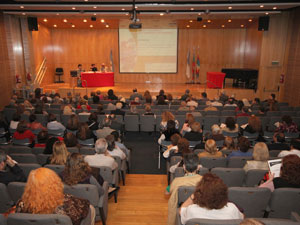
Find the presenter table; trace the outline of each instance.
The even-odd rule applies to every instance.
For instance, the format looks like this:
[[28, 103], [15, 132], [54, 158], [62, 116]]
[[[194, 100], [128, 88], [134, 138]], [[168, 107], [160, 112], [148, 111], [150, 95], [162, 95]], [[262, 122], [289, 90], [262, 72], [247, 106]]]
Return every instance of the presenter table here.
[[222, 88], [223, 84], [224, 76], [225, 78], [225, 73], [219, 72], [207, 72], [207, 88]]
[[81, 74], [82, 86], [85, 87], [103, 87], [114, 86], [114, 73], [112, 72], [100, 73], [102, 72], [82, 72]]

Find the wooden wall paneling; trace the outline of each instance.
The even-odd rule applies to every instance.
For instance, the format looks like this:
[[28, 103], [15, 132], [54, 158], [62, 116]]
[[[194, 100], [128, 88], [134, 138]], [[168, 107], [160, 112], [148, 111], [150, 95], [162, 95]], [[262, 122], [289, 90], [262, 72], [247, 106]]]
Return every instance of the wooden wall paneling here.
[[4, 107], [4, 106], [8, 104], [10, 99], [13, 88], [14, 82], [14, 78], [12, 75], [12, 71], [10, 67], [10, 60], [9, 60], [7, 44], [6, 35], [5, 22], [3, 14], [0, 11], [0, 64], [1, 72], [0, 93], [1, 96], [0, 101], [0, 105], [1, 111]]
[[[276, 93], [278, 97], [278, 90], [280, 75], [285, 69], [283, 64], [285, 56], [286, 50], [287, 35], [289, 18], [289, 13], [286, 12], [279, 15], [274, 15], [270, 16], [269, 30], [263, 32], [260, 63], [259, 70], [260, 71], [258, 84], [258, 88], [259, 96], [263, 99], [267, 98], [271, 93]], [[272, 66], [272, 61], [279, 61], [279, 65]]]
[[259, 31], [258, 31], [257, 27], [253, 27], [255, 28], [249, 28], [246, 30], [246, 34], [244, 62], [244, 67], [247, 68], [259, 69], [261, 50], [262, 36], [263, 32]]
[[288, 48], [289, 52], [286, 63], [285, 81], [284, 86], [284, 101], [288, 101], [290, 105], [296, 106], [300, 106], [300, 90], [299, 86], [300, 80], [300, 8], [292, 11], [292, 15], [290, 18], [291, 25], [290, 28], [290, 39]]

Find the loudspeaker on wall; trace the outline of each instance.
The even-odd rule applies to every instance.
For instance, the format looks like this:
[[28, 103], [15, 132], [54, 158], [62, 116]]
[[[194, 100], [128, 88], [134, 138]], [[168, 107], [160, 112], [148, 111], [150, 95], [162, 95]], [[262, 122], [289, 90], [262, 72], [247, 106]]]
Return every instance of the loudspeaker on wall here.
[[269, 18], [271, 17], [267, 16], [261, 16], [263, 17], [259, 17], [258, 30], [261, 31], [268, 31], [269, 25]]
[[38, 24], [37, 17], [28, 17], [27, 19], [28, 23], [28, 27], [29, 31], [38, 31]]

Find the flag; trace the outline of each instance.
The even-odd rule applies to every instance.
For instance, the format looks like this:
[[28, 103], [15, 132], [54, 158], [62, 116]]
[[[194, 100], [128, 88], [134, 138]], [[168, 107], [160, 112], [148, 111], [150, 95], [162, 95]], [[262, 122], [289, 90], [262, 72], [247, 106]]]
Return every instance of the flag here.
[[114, 66], [113, 59], [112, 50], [111, 48], [110, 55], [110, 61], [111, 71], [114, 72]]
[[186, 76], [189, 80], [190, 78], [190, 51], [188, 51], [187, 56], [187, 61], [186, 72]]
[[197, 53], [197, 59], [196, 72], [196, 77], [199, 78], [200, 72], [200, 62], [199, 53]]
[[196, 68], [196, 63], [195, 59], [196, 61], [195, 56], [195, 52], [193, 52], [193, 56], [192, 67], [192, 80], [196, 79], [195, 78]]

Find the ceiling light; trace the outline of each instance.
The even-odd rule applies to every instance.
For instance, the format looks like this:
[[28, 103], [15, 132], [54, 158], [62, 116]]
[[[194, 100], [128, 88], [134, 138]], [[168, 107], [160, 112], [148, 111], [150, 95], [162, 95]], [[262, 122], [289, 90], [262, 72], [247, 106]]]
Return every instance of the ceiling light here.
[[93, 28], [93, 25], [90, 25], [90, 28]]
[[137, 7], [139, 6], [135, 6], [135, 9], [139, 8]]
[[228, 9], [232, 9], [231, 5], [230, 7], [229, 5]]
[[59, 14], [60, 13], [55, 14], [58, 16]]
[[83, 1], [88, 2], [88, 0], [85, 0]]
[[57, 27], [56, 23], [55, 25], [54, 23], [53, 27]]
[[250, 22], [252, 22], [252, 19], [247, 20]]
[[189, 26], [191, 25], [186, 25], [187, 28], [191, 27]]
[[73, 28], [76, 26], [73, 24], [72, 27]]
[[224, 26], [226, 25], [221, 25], [222, 28], [226, 27]]
[[72, 10], [75, 10], [77, 8], [73, 7], [72, 6]]
[[265, 5], [260, 5], [260, 8], [263, 8], [264, 6]]
[[211, 23], [211, 20], [207, 20], [208, 23]]
[[195, 9], [193, 8], [189, 9], [193, 11]]
[[201, 14], [202, 13], [198, 13], [199, 17]]
[[87, 19], [85, 19], [82, 21], [86, 23], [87, 21]]
[[161, 16], [162, 16], [165, 14], [163, 13], [158, 14]]
[[24, 6], [20, 6], [21, 9], [24, 9]]
[[273, 10], [276, 10], [277, 8], [278, 7], [273, 7]]
[[45, 19], [42, 20], [45, 22], [49, 21], [45, 18]]
[[92, 15], [96, 16], [96, 13], [95, 13]]
[[203, 25], [203, 28], [206, 28], [206, 25]]
[[230, 19], [228, 19], [228, 22], [231, 23], [233, 21]]
[[96, 6], [92, 7], [95, 9], [98, 7]]
[[265, 15], [268, 15], [270, 13], [266, 12]]
[[103, 23], [106, 21], [103, 19], [100, 20], [102, 24]]
[[127, 13], [124, 15], [128, 16], [130, 14]]
[[122, 11], [126, 10], [124, 9], [126, 8], [122, 8]]
[[62, 21], [66, 23], [67, 21], [67, 19], [65, 19]]
[[108, 28], [109, 28], [109, 25], [107, 23], [105, 27]]
[[190, 23], [194, 22], [192, 21], [194, 20], [189, 20]]
[[240, 25], [243, 29], [244, 25], [243, 24]]
[[22, 13], [22, 15], [26, 15], [26, 13]]

